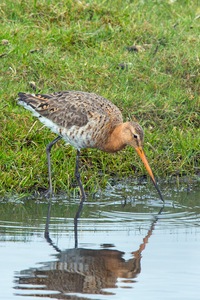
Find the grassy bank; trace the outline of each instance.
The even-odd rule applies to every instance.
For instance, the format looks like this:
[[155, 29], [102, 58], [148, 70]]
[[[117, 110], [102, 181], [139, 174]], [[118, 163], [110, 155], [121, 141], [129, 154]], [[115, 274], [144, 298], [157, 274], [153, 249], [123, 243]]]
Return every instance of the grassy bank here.
[[[21, 91], [46, 93], [62, 90], [78, 90], [95, 92], [109, 99], [119, 106], [125, 118], [139, 121], [145, 131], [145, 151], [151, 166], [157, 176], [164, 177], [175, 175], [185, 175], [194, 176], [199, 172], [200, 144], [200, 59], [199, 54], [200, 8], [197, 1], [99, 1], [42, 1], [19, 1], [3, 0], [0, 5], [0, 154], [0, 194], [3, 195], [7, 192], [19, 193], [46, 188], [48, 184], [45, 147], [55, 136], [29, 113], [16, 104], [17, 93]], [[121, 177], [138, 176], [145, 173], [143, 166], [133, 149], [128, 148], [118, 154], [112, 155], [89, 149], [82, 152], [82, 179], [87, 189], [104, 186], [109, 178], [114, 175]], [[61, 141], [52, 152], [54, 190], [67, 190], [73, 185], [74, 177], [75, 151], [69, 146], [65, 146]]]

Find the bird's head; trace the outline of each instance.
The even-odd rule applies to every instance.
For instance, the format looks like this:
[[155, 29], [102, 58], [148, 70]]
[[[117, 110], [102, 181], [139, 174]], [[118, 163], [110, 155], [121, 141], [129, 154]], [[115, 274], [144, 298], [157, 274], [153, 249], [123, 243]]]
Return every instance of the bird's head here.
[[139, 147], [143, 147], [144, 135], [143, 129], [142, 128], [138, 123], [134, 122], [127, 122], [123, 124], [125, 125], [124, 126], [123, 131], [124, 137], [126, 144], [131, 146], [135, 148], [135, 149]]

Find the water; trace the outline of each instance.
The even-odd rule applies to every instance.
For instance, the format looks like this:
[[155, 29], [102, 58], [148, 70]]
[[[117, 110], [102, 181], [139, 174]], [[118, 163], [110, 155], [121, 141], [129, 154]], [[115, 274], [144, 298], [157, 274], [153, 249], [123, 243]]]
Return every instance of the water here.
[[118, 300], [129, 299], [172, 299], [191, 300], [200, 299], [200, 255], [200, 190], [198, 185], [190, 187], [185, 185], [178, 189], [173, 185], [161, 187], [166, 201], [164, 209], [155, 191], [147, 189], [146, 185], [136, 186], [119, 184], [114, 187], [109, 186], [103, 194], [97, 194], [95, 199], [88, 199], [84, 206], [78, 225], [77, 239], [78, 247], [74, 248], [75, 243], [74, 234], [74, 216], [78, 208], [79, 200], [61, 197], [53, 200], [49, 225], [45, 239], [44, 232], [48, 209], [48, 205], [45, 200], [31, 200], [9, 199], [0, 203], [0, 273], [0, 299], [7, 299], [94, 299]]

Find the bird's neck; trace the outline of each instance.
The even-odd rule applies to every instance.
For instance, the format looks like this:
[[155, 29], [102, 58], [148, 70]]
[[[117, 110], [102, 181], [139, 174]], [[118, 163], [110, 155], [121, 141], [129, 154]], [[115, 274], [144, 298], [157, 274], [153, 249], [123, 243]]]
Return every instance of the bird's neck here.
[[123, 149], [126, 145], [126, 143], [124, 141], [123, 135], [123, 131], [124, 123], [117, 125], [112, 132], [104, 145], [102, 150], [106, 152], [113, 153]]

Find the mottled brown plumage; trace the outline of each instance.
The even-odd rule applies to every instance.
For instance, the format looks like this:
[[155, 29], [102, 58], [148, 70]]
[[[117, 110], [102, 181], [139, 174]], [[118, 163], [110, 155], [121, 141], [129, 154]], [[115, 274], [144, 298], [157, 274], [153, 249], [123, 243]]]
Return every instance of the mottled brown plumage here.
[[[34, 113], [40, 120], [43, 123], [59, 136], [59, 137], [52, 142], [47, 149], [48, 161], [48, 166], [50, 163], [50, 152], [52, 145], [62, 138], [73, 146], [78, 150], [78, 157], [80, 149], [85, 148], [96, 148], [108, 152], [116, 152], [122, 149], [127, 145], [134, 147], [141, 158], [154, 183], [155, 186], [162, 198], [157, 186], [152, 172], [142, 148], [144, 135], [141, 127], [138, 123], [132, 122], [127, 122], [123, 123], [122, 115], [118, 107], [108, 100], [100, 96], [93, 93], [74, 91], [66, 91], [45, 95], [38, 94], [34, 95], [23, 93], [19, 93], [19, 103]], [[79, 178], [79, 185], [82, 190], [82, 195], [84, 192]], [[76, 170], [79, 177], [78, 170], [78, 159], [77, 161]]]

